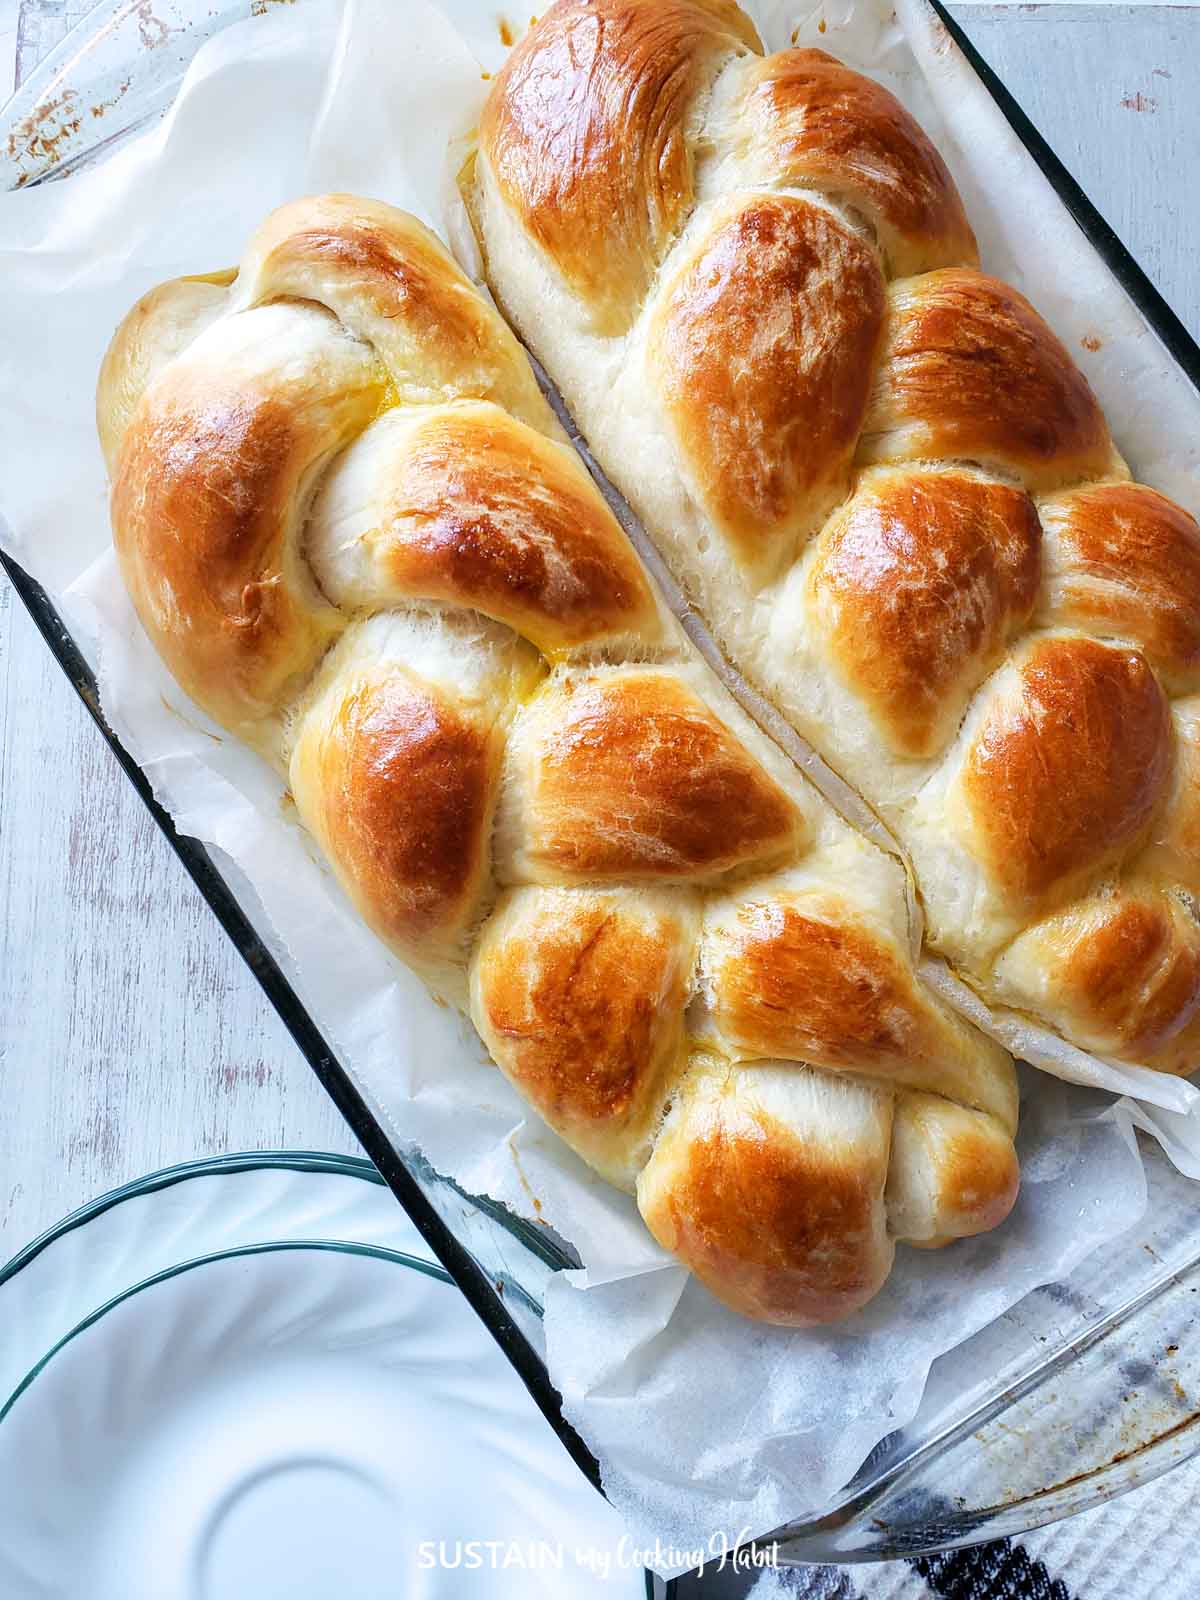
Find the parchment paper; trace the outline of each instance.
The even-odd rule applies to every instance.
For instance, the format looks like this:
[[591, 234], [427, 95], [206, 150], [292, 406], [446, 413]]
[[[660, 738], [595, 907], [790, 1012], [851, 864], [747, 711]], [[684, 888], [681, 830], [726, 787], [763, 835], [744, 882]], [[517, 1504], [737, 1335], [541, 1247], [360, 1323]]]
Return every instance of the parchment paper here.
[[[570, 1417], [600, 1459], [608, 1491], [653, 1565], [675, 1571], [717, 1533], [743, 1537], [823, 1506], [878, 1440], [915, 1412], [930, 1364], [1039, 1284], [1062, 1278], [1091, 1251], [1138, 1221], [1146, 1192], [1128, 1110], [1084, 1112], [1061, 1083], [1029, 1072], [1023, 1079], [1022, 1193], [1011, 1221], [1000, 1232], [936, 1253], [901, 1251], [890, 1284], [870, 1308], [836, 1330], [802, 1334], [761, 1327], [727, 1313], [649, 1240], [631, 1201], [599, 1181], [523, 1106], [462, 1020], [439, 1005], [363, 928], [284, 805], [280, 780], [185, 700], [138, 628], [110, 554], [104, 476], [91, 413], [95, 374], [112, 329], [136, 296], [164, 277], [234, 264], [251, 230], [272, 206], [304, 192], [346, 187], [405, 206], [451, 236], [457, 228], [446, 150], [470, 134], [491, 68], [504, 56], [491, 6], [475, 1], [306, 0], [228, 29], [202, 49], [167, 120], [93, 171], [0, 198], [0, 504], [6, 547], [54, 593], [98, 666], [104, 710], [181, 829], [231, 857], [286, 947], [296, 988], [399, 1147], [419, 1146], [439, 1169], [527, 1215], [539, 1214], [577, 1247], [585, 1268], [553, 1282], [545, 1312], [549, 1365]], [[900, 0], [899, 15], [875, 0], [795, 15], [783, 4], [751, 6], [769, 45], [813, 41], [884, 77], [917, 111], [951, 158], [991, 266], [1017, 279], [1068, 337], [1100, 330], [1102, 349], [1078, 354], [1115, 419], [1121, 444], [1150, 481], [1195, 503], [1196, 409], [1078, 236], [969, 75], [959, 83], [955, 57], [916, 0]], [[1137, 1108], [1177, 1160], [1200, 1168], [1190, 1087], [1154, 1085], [1167, 1110]]]

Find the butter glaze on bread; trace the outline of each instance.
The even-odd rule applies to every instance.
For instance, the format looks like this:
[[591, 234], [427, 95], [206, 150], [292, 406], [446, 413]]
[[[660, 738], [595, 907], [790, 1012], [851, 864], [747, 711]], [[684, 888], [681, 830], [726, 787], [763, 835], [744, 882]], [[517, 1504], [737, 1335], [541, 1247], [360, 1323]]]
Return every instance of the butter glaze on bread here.
[[[512, 335], [426, 228], [378, 203], [331, 195], [285, 205], [252, 238], [239, 273], [153, 289], [119, 329], [101, 372], [97, 413], [111, 472], [114, 542], [136, 611], [167, 664], [197, 703], [286, 774], [299, 816], [362, 916], [394, 954], [469, 1012], [495, 1061], [543, 1118], [605, 1178], [635, 1194], [651, 1229], [736, 1310], [788, 1324], [828, 1321], [861, 1306], [887, 1278], [896, 1239], [938, 1243], [1000, 1222], [1017, 1192], [1015, 1073], [1005, 1053], [946, 1009], [915, 975], [902, 868], [844, 823], [732, 701], [658, 600], [636, 554], [557, 426]], [[688, 163], [668, 137], [655, 211], [613, 223], [631, 282], [667, 237]], [[677, 92], [703, 77], [734, 10], [714, 3]], [[659, 22], [629, 37], [653, 55]]]
[[[1190, 1071], [1200, 1060], [1197, 895], [1200, 891], [1200, 527], [1183, 509], [1130, 478], [1094, 397], [1068, 352], [1021, 293], [981, 272], [974, 240], [949, 171], [923, 131], [889, 92], [816, 49], [769, 54], [728, 11], [648, 0], [559, 0], [514, 48], [490, 90], [464, 189], [494, 294], [558, 387], [597, 461], [623, 493], [734, 665], [884, 818], [911, 862], [930, 942], [986, 1001], [1021, 1009], [1080, 1047], [1168, 1071]], [[628, 187], [661, 148], [673, 151], [672, 209], [643, 252], [643, 270], [592, 283], [575, 264], [602, 261], [611, 219], [586, 203], [552, 214], [547, 195], [605, 193], [615, 148], [631, 215], [656, 214], [648, 186]]]

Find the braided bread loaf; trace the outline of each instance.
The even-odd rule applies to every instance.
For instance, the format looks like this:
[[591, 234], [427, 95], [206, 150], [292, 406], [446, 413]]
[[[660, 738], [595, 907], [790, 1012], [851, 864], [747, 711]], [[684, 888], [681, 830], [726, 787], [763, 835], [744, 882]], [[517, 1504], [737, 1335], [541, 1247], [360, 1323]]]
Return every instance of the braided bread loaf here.
[[470, 1013], [497, 1063], [551, 1125], [604, 1177], [636, 1193], [648, 1226], [734, 1308], [783, 1323], [831, 1320], [865, 1302], [888, 1276], [895, 1238], [931, 1245], [999, 1223], [1015, 1197], [1015, 1081], [1010, 1059], [927, 992], [913, 971], [901, 866], [848, 827], [741, 711], [688, 644], [556, 423], [514, 338], [434, 237], [413, 219], [379, 204], [336, 195], [285, 205], [253, 237], [239, 271], [163, 284], [141, 300], [118, 330], [101, 370], [97, 417], [112, 476], [112, 527], [123, 574], [141, 620], [169, 668], [200, 707], [286, 772], [298, 812], [366, 921], [393, 952]]
[[1168, 1071], [1190, 1071], [1200, 1060], [1200, 532], [1185, 510], [1130, 479], [1091, 391], [1062, 345], [1020, 293], [978, 271], [975, 242], [947, 168], [923, 132], [890, 93], [816, 49], [763, 54], [751, 24], [730, 0], [559, 0], [510, 55], [487, 97], [476, 160], [462, 181], [496, 298], [558, 386], [600, 464], [625, 495], [731, 660], [887, 822], [911, 861], [931, 944], [989, 1001], [1025, 1010], [1082, 1048]]

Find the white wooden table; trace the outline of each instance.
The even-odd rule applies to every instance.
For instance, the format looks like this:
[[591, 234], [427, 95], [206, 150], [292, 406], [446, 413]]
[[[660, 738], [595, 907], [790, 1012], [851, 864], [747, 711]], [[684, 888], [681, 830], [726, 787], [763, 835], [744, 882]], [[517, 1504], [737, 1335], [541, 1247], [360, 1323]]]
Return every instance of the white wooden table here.
[[[92, 1194], [156, 1167], [207, 1153], [282, 1146], [353, 1150], [355, 1142], [125, 780], [11, 591], [0, 584], [0, 1259]], [[1027, 5], [955, 7], [975, 41], [1195, 334], [1200, 335], [1200, 222], [1196, 208], [1196, 163], [1200, 150], [1200, 9]], [[0, 99], [11, 81], [16, 28], [15, 0], [0, 0]]]

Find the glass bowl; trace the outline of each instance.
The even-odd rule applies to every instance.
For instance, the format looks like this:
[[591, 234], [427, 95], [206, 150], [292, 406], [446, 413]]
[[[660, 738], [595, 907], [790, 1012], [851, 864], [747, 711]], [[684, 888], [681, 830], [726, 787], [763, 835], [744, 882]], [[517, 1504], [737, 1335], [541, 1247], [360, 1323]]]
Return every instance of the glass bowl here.
[[652, 1594], [648, 1574], [620, 1560], [621, 1523], [581, 1477], [496, 1346], [367, 1161], [306, 1153], [264, 1153], [194, 1163], [142, 1178], [70, 1215], [0, 1271], [0, 1502], [0, 1594], [89, 1594], [93, 1600], [224, 1600], [235, 1593], [290, 1600], [332, 1593], [367, 1600], [392, 1592], [465, 1595]]

